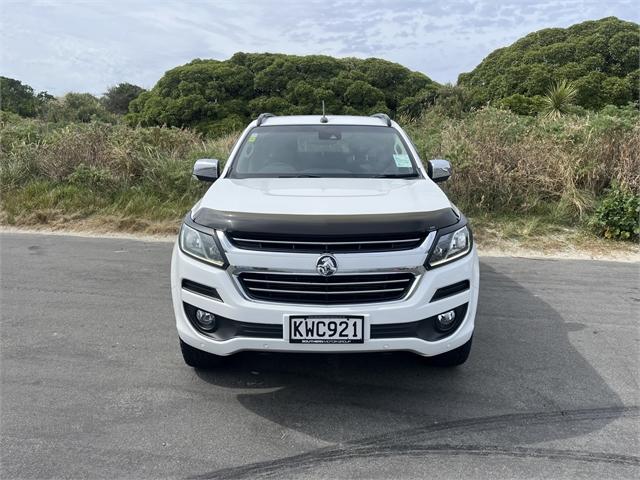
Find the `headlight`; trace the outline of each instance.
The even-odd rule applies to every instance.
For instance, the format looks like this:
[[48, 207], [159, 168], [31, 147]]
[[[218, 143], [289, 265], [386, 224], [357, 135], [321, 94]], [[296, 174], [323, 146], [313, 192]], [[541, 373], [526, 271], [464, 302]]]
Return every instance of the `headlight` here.
[[454, 260], [463, 256], [471, 250], [471, 236], [468, 228], [465, 226], [455, 231], [444, 235], [439, 238], [434, 249], [429, 258], [428, 264], [432, 267], [440, 265]]
[[200, 260], [214, 265], [220, 267], [224, 265], [225, 261], [217, 244], [213, 236], [203, 233], [183, 224], [181, 229], [179, 243], [180, 247], [183, 252]]

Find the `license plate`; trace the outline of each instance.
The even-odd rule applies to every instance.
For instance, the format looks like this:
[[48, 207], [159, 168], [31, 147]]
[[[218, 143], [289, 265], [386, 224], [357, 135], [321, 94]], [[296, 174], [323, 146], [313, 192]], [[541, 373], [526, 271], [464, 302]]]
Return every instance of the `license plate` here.
[[338, 317], [314, 316], [291, 316], [289, 319], [289, 343], [295, 343], [316, 344], [331, 343], [335, 344], [358, 343], [363, 343], [364, 339], [363, 331], [364, 323], [363, 317], [354, 317], [350, 316]]

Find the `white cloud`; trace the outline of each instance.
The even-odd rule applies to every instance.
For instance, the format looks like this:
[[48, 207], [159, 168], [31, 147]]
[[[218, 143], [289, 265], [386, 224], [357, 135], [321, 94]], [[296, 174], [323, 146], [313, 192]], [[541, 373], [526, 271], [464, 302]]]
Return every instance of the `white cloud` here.
[[523, 0], [485, 1], [457, 0], [432, 1], [412, 0], [379, 1], [369, 0], [270, 0], [264, 1], [144, 0], [42, 0], [22, 1], [0, 0], [0, 63], [2, 74], [28, 83], [36, 89], [59, 94], [72, 90], [100, 94], [110, 85], [126, 81], [150, 88], [166, 70], [196, 58], [225, 59], [237, 51], [307, 54], [318, 53], [338, 56], [381, 57], [423, 72], [438, 82], [455, 82], [458, 74], [471, 69], [495, 48], [507, 45], [531, 31], [554, 26], [565, 27], [581, 21], [614, 15], [627, 20], [638, 21], [640, 14], [633, 0], [619, 0], [606, 3], [594, 0], [527, 1]]

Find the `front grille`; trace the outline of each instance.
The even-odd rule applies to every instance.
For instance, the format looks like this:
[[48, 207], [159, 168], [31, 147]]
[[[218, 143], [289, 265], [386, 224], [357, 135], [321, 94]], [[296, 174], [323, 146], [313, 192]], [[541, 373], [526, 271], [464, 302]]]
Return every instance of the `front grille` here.
[[352, 253], [409, 250], [418, 247], [424, 240], [426, 236], [422, 233], [367, 236], [353, 237], [333, 237], [301, 236], [287, 237], [234, 232], [226, 235], [232, 244], [241, 249], [283, 252], [320, 253], [328, 252], [337, 253]]
[[352, 304], [393, 301], [405, 296], [415, 279], [414, 275], [408, 272], [349, 274], [341, 274], [325, 277], [314, 274], [296, 274], [249, 272], [243, 272], [238, 277], [241, 284], [248, 296], [254, 299], [267, 301], [289, 303], [324, 304]]

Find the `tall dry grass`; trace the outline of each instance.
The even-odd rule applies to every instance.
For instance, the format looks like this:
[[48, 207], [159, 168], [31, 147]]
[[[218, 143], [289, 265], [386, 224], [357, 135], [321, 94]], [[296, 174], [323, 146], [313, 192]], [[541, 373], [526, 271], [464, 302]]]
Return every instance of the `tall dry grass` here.
[[[131, 128], [121, 124], [115, 125], [100, 123], [72, 124], [44, 131], [39, 121], [25, 120], [18, 124], [2, 125], [2, 141], [0, 145], [0, 164], [3, 186], [14, 185], [37, 178], [61, 181], [68, 179], [79, 167], [102, 171], [118, 181], [133, 183], [144, 179], [155, 171], [177, 164], [186, 174], [190, 171], [194, 157], [204, 154], [224, 158], [236, 137], [231, 135], [212, 140], [203, 139], [198, 133], [184, 129], [155, 127], [145, 128]], [[24, 175], [9, 175], [9, 170], [22, 165]]]
[[226, 158], [236, 136], [230, 135], [214, 139], [205, 139], [193, 131], [173, 128], [131, 128], [126, 126], [99, 123], [59, 125], [46, 125], [36, 120], [14, 120], [0, 126], [0, 193], [1, 197], [0, 222], [21, 225], [76, 223], [92, 216], [126, 219], [115, 224], [128, 230], [146, 230], [151, 222], [176, 223], [204, 191], [205, 186], [191, 179], [192, 163], [199, 157]]
[[637, 116], [611, 113], [594, 114], [586, 116], [567, 116], [556, 119], [525, 117], [505, 111], [487, 108], [473, 113], [460, 120], [427, 116], [417, 121], [407, 123], [406, 127], [425, 158], [443, 157], [452, 161], [454, 173], [446, 188], [456, 203], [469, 212], [552, 212], [557, 215], [580, 218], [593, 209], [596, 200], [613, 181], [624, 185], [636, 192], [640, 192], [640, 122]]
[[[452, 200], [471, 215], [544, 215], [577, 225], [592, 211], [605, 189], [615, 182], [636, 193], [640, 192], [640, 122], [637, 110], [610, 108], [596, 114], [548, 119], [520, 116], [507, 111], [485, 108], [456, 120], [433, 110], [417, 120], [399, 119], [417, 145], [423, 159], [442, 157], [452, 161], [454, 172], [452, 179], [444, 185]], [[134, 230], [135, 219], [176, 223], [207, 188], [190, 178], [193, 161], [202, 156], [226, 160], [237, 134], [209, 140], [192, 131], [173, 128], [133, 128], [118, 124], [95, 123], [59, 125], [5, 116], [0, 118], [0, 186], [2, 222], [27, 224], [48, 223], [62, 219], [73, 221], [99, 216], [125, 219], [123, 228]]]

